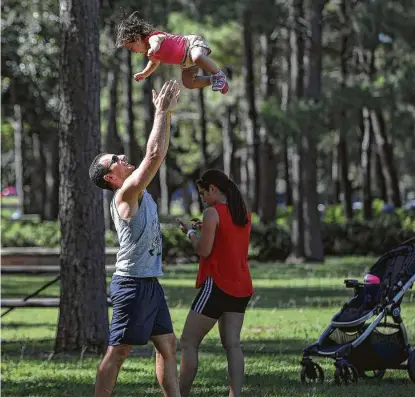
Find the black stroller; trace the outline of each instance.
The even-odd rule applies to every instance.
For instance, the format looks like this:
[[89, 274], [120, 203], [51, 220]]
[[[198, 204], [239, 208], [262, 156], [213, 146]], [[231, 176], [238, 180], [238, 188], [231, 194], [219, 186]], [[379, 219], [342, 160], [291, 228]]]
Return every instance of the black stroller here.
[[[327, 357], [334, 359], [335, 370], [334, 375], [335, 383], [339, 385], [357, 383], [358, 378], [376, 378], [380, 379], [384, 376], [386, 369], [407, 369], [410, 378], [415, 383], [415, 350], [409, 343], [406, 330], [401, 317], [401, 303], [404, 295], [413, 285], [415, 281], [415, 237], [386, 252], [371, 268], [366, 283], [361, 283], [357, 280], [345, 280], [346, 288], [354, 288], [354, 297], [333, 317], [330, 325], [321, 335], [317, 342], [304, 349], [301, 364], [301, 383], [322, 383], [324, 379], [323, 369], [316, 363], [312, 361], [311, 356]], [[387, 321], [390, 317], [394, 322]], [[368, 323], [371, 318], [372, 322]]]

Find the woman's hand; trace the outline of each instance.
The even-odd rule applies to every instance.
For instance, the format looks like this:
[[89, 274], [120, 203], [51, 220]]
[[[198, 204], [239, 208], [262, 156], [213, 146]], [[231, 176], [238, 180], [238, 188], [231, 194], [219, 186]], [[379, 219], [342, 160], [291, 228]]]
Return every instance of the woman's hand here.
[[194, 229], [191, 225], [187, 224], [181, 220], [179, 219], [177, 219], [178, 224], [179, 222], [179, 227], [181, 231], [185, 234], [187, 234], [190, 229]]
[[203, 222], [201, 221], [197, 218], [192, 218], [194, 219], [191, 219], [192, 224], [192, 228], [196, 230], [201, 230], [202, 226], [203, 226]]

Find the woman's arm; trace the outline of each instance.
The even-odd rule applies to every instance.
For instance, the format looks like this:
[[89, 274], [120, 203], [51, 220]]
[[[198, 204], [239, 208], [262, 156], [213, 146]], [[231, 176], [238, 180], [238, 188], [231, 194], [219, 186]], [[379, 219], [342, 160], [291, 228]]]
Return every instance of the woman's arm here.
[[208, 257], [212, 250], [216, 234], [216, 229], [219, 222], [219, 217], [218, 213], [215, 208], [211, 207], [204, 211], [203, 222], [203, 226], [201, 229], [201, 234], [199, 238], [196, 233], [189, 232], [189, 238], [195, 251], [199, 256], [204, 257]]

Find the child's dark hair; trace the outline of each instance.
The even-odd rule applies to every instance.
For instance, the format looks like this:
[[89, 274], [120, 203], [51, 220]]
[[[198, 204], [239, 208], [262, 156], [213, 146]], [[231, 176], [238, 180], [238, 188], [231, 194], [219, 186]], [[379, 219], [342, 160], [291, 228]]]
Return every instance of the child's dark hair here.
[[197, 185], [204, 189], [208, 190], [210, 185], [214, 185], [226, 196], [230, 213], [232, 218], [233, 223], [239, 226], [245, 226], [248, 222], [248, 215], [246, 206], [241, 193], [236, 184], [232, 180], [228, 178], [226, 174], [219, 170], [213, 169], [212, 170], [208, 170], [202, 174], [201, 178], [196, 181]]
[[124, 11], [123, 16], [121, 20], [118, 24], [116, 30], [116, 48], [123, 47], [127, 43], [134, 42], [145, 37], [154, 31], [155, 29], [151, 24], [141, 18], [140, 17], [140, 12], [136, 11], [127, 17]]

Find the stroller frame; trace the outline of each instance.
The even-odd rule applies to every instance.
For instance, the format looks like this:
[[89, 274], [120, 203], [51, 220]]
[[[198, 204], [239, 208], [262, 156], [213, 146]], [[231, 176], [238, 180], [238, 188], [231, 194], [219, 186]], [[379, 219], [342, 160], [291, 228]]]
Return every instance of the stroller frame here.
[[[415, 383], [415, 350], [409, 342], [407, 331], [402, 319], [400, 304], [405, 293], [412, 288], [415, 282], [415, 273], [401, 287], [398, 293], [391, 299], [382, 300], [369, 312], [356, 320], [348, 322], [335, 321], [341, 311], [333, 316], [330, 325], [325, 329], [316, 342], [306, 347], [303, 351], [303, 357], [301, 361], [301, 383], [322, 383], [324, 379], [324, 372], [320, 365], [312, 361], [311, 355], [335, 359], [335, 371], [334, 376], [336, 384], [344, 384], [357, 383], [358, 377], [382, 379], [386, 369], [407, 369], [409, 376]], [[359, 371], [349, 361], [349, 355], [370, 337], [377, 327], [391, 328], [397, 330], [403, 342], [407, 364], [404, 359], [399, 364], [375, 367]], [[360, 328], [362, 332], [357, 338], [349, 342], [328, 347], [323, 345], [337, 328], [341, 331], [349, 330], [353, 332]], [[346, 279], [345, 283], [347, 288], [355, 288], [355, 292], [365, 285], [355, 280]], [[382, 256], [373, 267], [382, 260], [387, 259], [387, 255], [392, 251], [407, 244], [415, 244], [415, 237], [395, 247]], [[376, 316], [372, 322], [365, 328], [365, 322], [374, 316]], [[373, 376], [365, 375], [366, 371], [373, 371]], [[394, 323], [386, 322], [388, 317], [392, 317]], [[415, 256], [415, 249], [410, 255], [410, 259]]]

